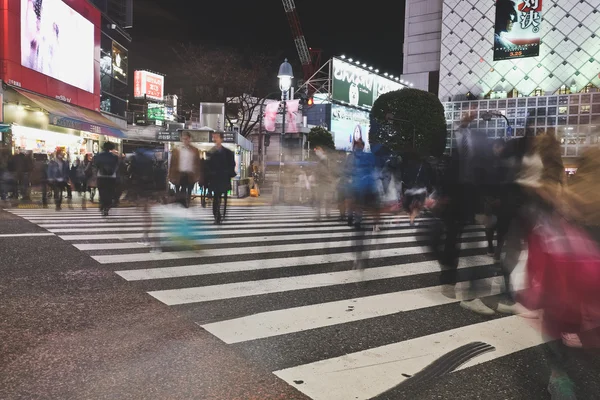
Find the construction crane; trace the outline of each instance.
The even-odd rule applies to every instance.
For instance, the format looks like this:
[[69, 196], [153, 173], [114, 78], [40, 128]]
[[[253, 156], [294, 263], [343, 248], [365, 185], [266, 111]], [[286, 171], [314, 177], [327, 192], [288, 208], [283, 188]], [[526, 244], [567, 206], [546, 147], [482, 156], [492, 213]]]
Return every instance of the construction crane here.
[[299, 17], [296, 10], [294, 0], [282, 0], [283, 4], [290, 26], [299, 57], [302, 64], [305, 83], [313, 76], [320, 66], [321, 62], [321, 55], [322, 51], [319, 49], [313, 49], [308, 47], [302, 31]]

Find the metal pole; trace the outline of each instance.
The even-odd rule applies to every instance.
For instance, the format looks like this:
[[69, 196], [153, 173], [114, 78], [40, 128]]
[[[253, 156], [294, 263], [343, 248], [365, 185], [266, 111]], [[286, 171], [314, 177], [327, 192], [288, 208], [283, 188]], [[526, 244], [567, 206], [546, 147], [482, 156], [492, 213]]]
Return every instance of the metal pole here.
[[283, 161], [283, 142], [285, 133], [286, 113], [286, 99], [285, 92], [283, 92], [282, 97], [283, 98], [282, 103], [282, 108], [283, 112], [282, 117], [282, 131], [280, 137], [280, 149], [279, 170], [279, 181], [281, 186], [282, 165]]

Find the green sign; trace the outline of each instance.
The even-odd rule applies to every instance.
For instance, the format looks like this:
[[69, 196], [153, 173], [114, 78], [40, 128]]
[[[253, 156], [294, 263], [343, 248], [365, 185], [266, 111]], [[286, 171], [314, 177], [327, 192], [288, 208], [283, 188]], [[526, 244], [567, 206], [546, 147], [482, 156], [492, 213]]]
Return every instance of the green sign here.
[[332, 80], [333, 85], [332, 94], [332, 99], [352, 106], [370, 109], [373, 105], [376, 99], [382, 94], [394, 90], [402, 89], [405, 86], [398, 82], [380, 76], [363, 68], [333, 57], [332, 64], [333, 73]]

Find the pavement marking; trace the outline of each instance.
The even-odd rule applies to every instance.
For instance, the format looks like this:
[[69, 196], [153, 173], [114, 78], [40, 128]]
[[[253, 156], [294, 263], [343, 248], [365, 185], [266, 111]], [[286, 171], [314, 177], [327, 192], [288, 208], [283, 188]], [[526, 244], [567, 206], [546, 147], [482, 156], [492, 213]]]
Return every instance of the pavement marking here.
[[[194, 251], [173, 251], [159, 253], [149, 252], [108, 255], [97, 255], [91, 257], [102, 264], [141, 262], [172, 259], [201, 258], [222, 256], [243, 255], [269, 254], [286, 252], [314, 250], [326, 250], [338, 247], [352, 247], [356, 245], [354, 240], [321, 243], [303, 243], [284, 245], [237, 247], [222, 249], [210, 249]], [[418, 238], [414, 236], [400, 237], [390, 237], [378, 239], [371, 239], [368, 235], [364, 240], [363, 245], [368, 246], [407, 243], [414, 242]], [[471, 232], [461, 235], [464, 237], [485, 237], [485, 232]], [[419, 239], [426, 240], [429, 235], [423, 235]], [[395, 250], [399, 252], [400, 248]]]
[[[259, 313], [247, 316], [201, 325], [205, 329], [226, 343], [230, 344], [300, 332], [330, 326], [363, 320], [457, 302], [472, 298], [467, 296], [459, 299], [450, 299], [441, 293], [441, 286], [424, 288], [342, 300]], [[494, 283], [494, 278], [487, 278], [476, 281], [491, 288], [491, 292], [479, 295], [489, 296], [502, 293], [502, 288]], [[483, 266], [481, 257], [470, 257], [460, 261], [459, 268]], [[439, 270], [438, 262], [419, 263], [426, 271]]]
[[[241, 225], [255, 225], [256, 229], [275, 228], [279, 228], [287, 225], [289, 230], [300, 229], [308, 225], [328, 226], [311, 219], [303, 221], [294, 220], [294, 222], [288, 221], [285, 223], [261, 223], [257, 224], [255, 220], [244, 224], [232, 223], [226, 222], [220, 225], [215, 225], [206, 223], [202, 224], [202, 229], [213, 230], [221, 230], [224, 228], [241, 228]], [[144, 230], [142, 227], [127, 227], [105, 226], [102, 224], [91, 226], [87, 225], [74, 228], [69, 228], [49, 229], [49, 231], [56, 233], [89, 233], [92, 228], [94, 232], [140, 232]], [[156, 231], [165, 230], [165, 227], [171, 224], [157, 223], [150, 227], [148, 231]], [[367, 221], [361, 225], [368, 226], [373, 225], [373, 221]], [[332, 221], [328, 224], [331, 226], [340, 226], [340, 223], [336, 223]], [[408, 226], [407, 222], [404, 226]], [[69, 226], [65, 224], [61, 226]]]
[[[210, 301], [252, 296], [323, 287], [368, 281], [380, 280], [436, 272], [440, 270], [438, 261], [428, 261], [423, 262], [382, 267], [370, 268], [363, 270], [349, 270], [334, 272], [252, 281], [238, 282], [216, 285], [176, 289], [151, 291], [147, 293], [167, 305], [174, 305], [206, 302]], [[467, 264], [463, 264], [462, 268], [466, 268]]]
[[[235, 238], [235, 242], [252, 242], [262, 235], [277, 233], [289, 233], [291, 228], [275, 228], [271, 229], [239, 229], [223, 230], [213, 233], [215, 236], [240, 235], [254, 235], [250, 237], [241, 237]], [[58, 236], [63, 240], [70, 241], [97, 240], [111, 240], [140, 239], [144, 229], [139, 229], [139, 233], [123, 233], [116, 235], [114, 233], [108, 234], [101, 234], [65, 235]], [[386, 232], [397, 233], [415, 233], [427, 231], [428, 226], [423, 226], [410, 229], [408, 224], [396, 224], [392, 226], [385, 226], [380, 233]], [[354, 228], [343, 224], [316, 226], [309, 228], [311, 232], [328, 231], [336, 231], [355, 232]], [[149, 233], [149, 238], [160, 238], [169, 236], [168, 232]], [[478, 229], [482, 229], [476, 226], [466, 230]], [[199, 229], [194, 232], [202, 233], [205, 230]]]
[[[301, 232], [288, 235], [278, 235], [268, 236], [259, 231], [253, 231], [253, 236], [236, 238], [199, 238], [190, 242], [200, 245], [226, 245], [246, 243], [252, 243], [256, 246], [266, 246], [272, 242], [302, 240], [357, 238], [363, 236], [367, 239], [374, 240], [378, 243], [385, 243], [380, 241], [386, 240], [386, 236], [413, 234], [412, 236], [403, 236], [408, 239], [417, 239], [428, 233], [421, 230], [412, 229], [400, 230], [385, 230], [375, 233], [367, 233], [354, 230], [345, 229], [344, 232], [332, 233], [312, 233]], [[103, 242], [101, 243], [91, 243], [73, 244], [73, 246], [82, 251], [116, 250], [149, 248], [147, 244], [136, 242]], [[149, 243], [154, 247], [161, 246], [165, 247], [172, 246], [177, 246], [177, 243], [172, 241], [157, 241]], [[475, 236], [471, 236], [475, 233], [462, 234], [465, 237], [475, 237], [484, 236], [486, 232], [481, 232]], [[329, 248], [330, 242], [319, 242], [323, 248]], [[197, 231], [199, 235], [203, 233], [202, 231]], [[414, 236], [420, 232], [421, 235]], [[372, 235], [377, 235], [376, 239]]]
[[[259, 270], [321, 265], [340, 262], [350, 262], [356, 260], [356, 254], [352, 252], [320, 255], [278, 258], [261, 260], [224, 262], [209, 264], [199, 264], [191, 265], [115, 271], [119, 276], [128, 281], [152, 280], [206, 275]], [[369, 258], [381, 258], [430, 253], [430, 249], [425, 246], [416, 246], [393, 249], [373, 250], [369, 251]], [[487, 247], [487, 241], [461, 243], [461, 249], [477, 249]], [[156, 259], [161, 260], [159, 252]]]
[[[518, 352], [544, 343], [539, 327], [539, 320], [529, 320], [516, 316], [510, 316], [404, 341], [320, 361], [277, 371], [274, 374], [314, 400], [342, 400], [355, 399], [364, 400], [369, 399], [392, 388], [407, 379], [404, 374], [412, 376], [443, 355], [459, 347], [475, 341], [485, 342], [495, 347], [495, 351], [483, 354], [469, 361], [456, 370], [460, 370]], [[302, 380], [302, 384], [294, 383]]]
[[[95, 227], [115, 227], [119, 228], [124, 227], [143, 227], [146, 223], [143, 217], [129, 218], [118, 221], [98, 219], [96, 220], [86, 220], [70, 221], [71, 223], [80, 224], [96, 224]], [[293, 220], [286, 221], [280, 225], [314, 224], [335, 226], [346, 225], [345, 222], [331, 219], [323, 219], [319, 221], [313, 218], [302, 219], [298, 218]], [[238, 222], [242, 225], [255, 225], [260, 227], [265, 226], [264, 222], [268, 223], [275, 222], [268, 219], [245, 219], [237, 221], [227, 218], [228, 220], [221, 225], [226, 227], [237, 226]], [[45, 229], [58, 229], [65, 228], [66, 223], [58, 221], [30, 221]], [[170, 225], [177, 223], [165, 218], [161, 217], [152, 219], [152, 225]], [[408, 225], [408, 219], [399, 219], [388, 217], [382, 217], [379, 224], [383, 226], [390, 222], [394, 222], [401, 221]], [[212, 225], [213, 217], [208, 218], [190, 218], [191, 220], [196, 221], [200, 224]], [[372, 224], [376, 221], [371, 218], [365, 218], [362, 224]], [[424, 222], [429, 220], [421, 220]]]
[[41, 233], [30, 233], [10, 234], [0, 234], [0, 238], [25, 237], [30, 237], [51, 236], [55, 236], [55, 234], [53, 233], [47, 232], [43, 232]]
[[[47, 224], [43, 226], [60, 228], [65, 226], [65, 221], [76, 223], [92, 223], [99, 222], [103, 225], [110, 225], [129, 226], [143, 223], [146, 216], [139, 214], [127, 216], [114, 216], [104, 217], [99, 215], [95, 216], [63, 218], [58, 217], [49, 219], [46, 216], [38, 218], [25, 218], [29, 221], [38, 224]], [[285, 215], [290, 219], [281, 219], [284, 215], [274, 218], [247, 216], [238, 218], [234, 218], [227, 216], [226, 221], [230, 226], [233, 223], [240, 223], [244, 224], [251, 223], [273, 222], [288, 223], [301, 223], [307, 221], [339, 224], [346, 222], [334, 217], [323, 218], [319, 221], [316, 219], [314, 214], [297, 214], [293, 216]], [[198, 215], [190, 214], [189, 218], [193, 220], [212, 222], [215, 217], [202, 214]], [[404, 216], [393, 216], [385, 215], [380, 217], [381, 221], [395, 220], [408, 221], [408, 217]], [[161, 214], [154, 214], [151, 218], [155, 221], [169, 221]], [[374, 221], [373, 216], [366, 216], [363, 221]], [[423, 218], [419, 221], [431, 221], [431, 218]]]

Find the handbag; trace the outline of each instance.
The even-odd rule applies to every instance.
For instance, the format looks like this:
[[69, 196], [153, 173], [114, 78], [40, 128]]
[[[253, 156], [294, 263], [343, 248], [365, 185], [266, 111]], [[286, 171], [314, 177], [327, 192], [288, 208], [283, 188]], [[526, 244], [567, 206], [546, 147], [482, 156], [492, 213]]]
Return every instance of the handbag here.
[[257, 197], [259, 196], [259, 192], [258, 189], [254, 188], [252, 189], [250, 189], [250, 197]]

